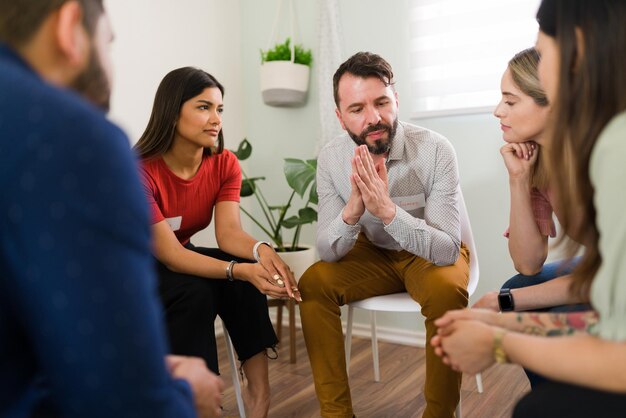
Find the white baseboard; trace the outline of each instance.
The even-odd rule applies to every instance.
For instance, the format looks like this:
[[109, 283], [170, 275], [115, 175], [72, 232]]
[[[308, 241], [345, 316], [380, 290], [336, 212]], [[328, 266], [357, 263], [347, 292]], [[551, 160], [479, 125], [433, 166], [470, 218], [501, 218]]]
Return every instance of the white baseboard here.
[[[378, 340], [397, 344], [424, 348], [425, 346], [426, 336], [424, 331], [410, 331], [405, 329], [377, 326], [376, 330]], [[371, 331], [370, 324], [356, 323], [355, 321], [352, 328], [352, 335], [355, 336], [370, 339], [371, 337]], [[346, 324], [343, 322], [344, 332], [345, 333]]]
[[[404, 329], [391, 327], [377, 326], [377, 336], [379, 341], [389, 342], [401, 345], [411, 346], [424, 348], [426, 339], [425, 331], [412, 331]], [[353, 322], [352, 335], [358, 337], [370, 339], [371, 335], [370, 323], [361, 323]], [[216, 335], [222, 335], [222, 321], [218, 319], [215, 323], [215, 327]], [[301, 329], [301, 323], [299, 313], [300, 312], [296, 311], [296, 327]], [[285, 312], [283, 315], [283, 326], [287, 325], [288, 317]], [[275, 325], [275, 314], [270, 314], [272, 321]], [[344, 335], [346, 328], [346, 323], [343, 322]]]
[[[400, 328], [390, 327], [386, 327], [377, 325], [377, 336], [378, 340], [397, 344], [425, 348], [426, 334], [422, 331], [413, 331]], [[358, 337], [369, 339], [371, 338], [371, 328], [369, 323], [356, 322], [353, 322], [352, 335]], [[296, 327], [301, 329], [301, 324], [299, 312], [296, 308]], [[283, 324], [289, 320], [285, 312], [283, 315]], [[346, 323], [344, 320], [342, 323], [344, 334], [346, 329]], [[275, 323], [275, 315], [271, 314], [272, 322]]]

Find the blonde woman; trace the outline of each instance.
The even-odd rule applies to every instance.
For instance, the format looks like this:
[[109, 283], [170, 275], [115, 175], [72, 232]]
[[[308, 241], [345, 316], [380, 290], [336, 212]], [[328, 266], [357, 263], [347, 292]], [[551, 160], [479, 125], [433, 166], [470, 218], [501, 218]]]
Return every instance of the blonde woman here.
[[[500, 121], [505, 143], [500, 150], [509, 176], [510, 198], [510, 214], [509, 227], [504, 234], [508, 239], [509, 252], [518, 274], [505, 282], [500, 291], [488, 292], [472, 306], [497, 311], [511, 311], [542, 310], [548, 308], [553, 311], [583, 310], [588, 306], [576, 304], [583, 301], [573, 296], [566, 291], [571, 282], [570, 273], [577, 260], [567, 263], [559, 261], [545, 264], [548, 253], [548, 238], [557, 236], [552, 212], [559, 218], [559, 211], [554, 207], [555, 197], [547, 177], [547, 154], [544, 150], [545, 131], [550, 110], [547, 97], [540, 85], [537, 72], [539, 56], [535, 48], [528, 48], [516, 54], [509, 62], [501, 80], [502, 98], [493, 113]], [[527, 371], [531, 386], [534, 387], [545, 379]]]
[[508, 172], [511, 198], [509, 227], [505, 233], [511, 257], [519, 274], [507, 281], [500, 292], [490, 292], [483, 296], [474, 306], [499, 311], [522, 310], [534, 310], [582, 302], [579, 298], [568, 296], [566, 290], [571, 280], [569, 273], [576, 262], [565, 263], [557, 262], [544, 264], [548, 254], [548, 238], [556, 236], [553, 211], [559, 219], [559, 210], [555, 206], [556, 199], [547, 177], [547, 154], [543, 151], [546, 126], [550, 109], [546, 95], [539, 83], [537, 72], [539, 56], [533, 47], [517, 53], [509, 62], [501, 82], [502, 97], [493, 114], [500, 120], [505, 144], [500, 151]]

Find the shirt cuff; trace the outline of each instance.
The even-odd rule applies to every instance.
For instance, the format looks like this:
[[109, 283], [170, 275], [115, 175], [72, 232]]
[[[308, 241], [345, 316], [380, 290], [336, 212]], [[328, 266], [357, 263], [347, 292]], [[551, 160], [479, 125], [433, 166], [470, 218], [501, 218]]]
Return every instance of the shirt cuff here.
[[339, 215], [331, 225], [332, 236], [348, 240], [356, 240], [361, 230], [361, 226], [358, 222], [353, 225], [347, 224], [343, 219], [341, 213]]
[[399, 243], [406, 241], [406, 235], [411, 231], [418, 229], [425, 225], [425, 221], [419, 218], [414, 217], [407, 212], [396, 205], [396, 214], [393, 220], [387, 225], [383, 224], [383, 229]]
[[387, 224], [386, 225], [384, 221], [382, 221], [383, 227], [386, 227], [390, 225], [394, 222], [398, 215], [399, 209], [399, 208], [396, 204], [395, 208], [396, 208], [394, 216], [394, 218]]
[[188, 400], [191, 406], [194, 402], [193, 392], [192, 388], [189, 382], [186, 380], [182, 378], [173, 378], [173, 381], [179, 392], [181, 392]]

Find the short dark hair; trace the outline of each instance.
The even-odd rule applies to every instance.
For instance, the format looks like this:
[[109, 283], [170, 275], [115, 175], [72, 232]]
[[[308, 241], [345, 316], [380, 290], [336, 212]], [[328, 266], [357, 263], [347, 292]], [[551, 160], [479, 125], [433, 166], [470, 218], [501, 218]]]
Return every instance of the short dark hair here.
[[339, 100], [338, 87], [340, 79], [345, 73], [349, 73], [355, 76], [363, 78], [376, 77], [387, 86], [394, 84], [392, 67], [387, 61], [380, 56], [376, 54], [368, 52], [358, 52], [342, 63], [336, 71], [333, 77], [333, 87], [334, 99], [337, 107], [339, 107]]
[[[168, 73], [161, 82], [156, 93], [150, 118], [147, 127], [134, 148], [141, 159], [148, 159], [162, 155], [170, 149], [174, 140], [176, 129], [176, 124], [183, 104], [192, 98], [200, 94], [207, 88], [217, 87], [224, 97], [224, 87], [210, 74], [200, 69], [189, 67], [182, 67]], [[218, 135], [218, 143], [216, 149], [205, 148], [204, 153], [210, 155], [214, 152], [218, 154], [222, 152], [224, 148], [223, 128]]]
[[0, 0], [0, 41], [7, 44], [12, 47], [21, 47], [31, 39], [40, 27], [43, 22], [53, 11], [57, 10], [64, 4], [69, 1], [75, 1], [81, 5], [83, 12], [83, 25], [91, 37], [94, 34], [98, 20], [104, 11], [103, 0]]

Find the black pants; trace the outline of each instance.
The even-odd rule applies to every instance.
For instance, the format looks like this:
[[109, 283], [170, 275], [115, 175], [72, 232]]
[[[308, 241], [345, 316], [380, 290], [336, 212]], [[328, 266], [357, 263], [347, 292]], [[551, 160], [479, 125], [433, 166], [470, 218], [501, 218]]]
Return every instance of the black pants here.
[[[209, 279], [173, 272], [161, 263], [157, 261], [157, 268], [159, 279], [159, 291], [165, 312], [166, 325], [172, 354], [202, 357], [213, 372], [219, 373], [214, 322], [218, 314], [226, 325], [239, 359], [242, 362], [267, 349], [276, 345], [278, 341], [269, 317], [266, 297], [262, 294], [250, 283], [237, 280], [233, 282], [221, 279]], [[252, 261], [231, 256], [218, 249], [195, 247], [189, 243], [187, 248], [207, 256], [225, 261], [236, 260], [243, 263]]]
[[626, 394], [610, 393], [552, 381], [546, 381], [535, 388], [520, 400], [516, 406], [512, 418], [555, 418], [559, 417], [576, 418], [611, 418], [626, 417]]

